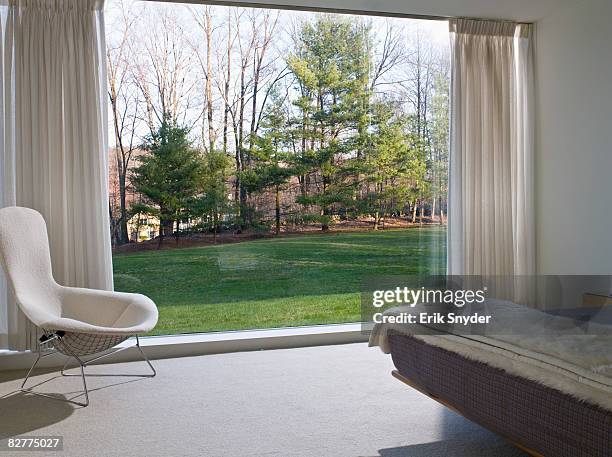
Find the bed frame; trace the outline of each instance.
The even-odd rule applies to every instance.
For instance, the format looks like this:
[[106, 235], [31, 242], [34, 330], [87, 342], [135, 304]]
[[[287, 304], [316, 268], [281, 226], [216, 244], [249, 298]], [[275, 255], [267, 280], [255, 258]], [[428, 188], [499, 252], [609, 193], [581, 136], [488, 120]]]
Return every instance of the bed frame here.
[[[392, 376], [409, 386], [441, 404], [451, 410], [467, 419], [478, 424], [478, 421], [474, 420], [455, 407], [445, 400], [430, 393], [425, 389], [411, 381], [396, 370], [392, 370]], [[507, 441], [528, 454], [533, 457], [545, 457], [541, 454], [532, 450], [494, 430], [490, 430], [503, 438]]]
[[428, 344], [423, 340], [397, 333], [389, 333], [390, 352], [396, 369], [393, 373], [394, 377], [475, 423], [499, 435], [533, 457], [574, 457], [578, 455], [586, 457], [612, 457], [612, 412], [594, 404], [580, 400], [563, 392], [523, 377], [511, 374], [487, 364], [466, 358], [454, 352]]

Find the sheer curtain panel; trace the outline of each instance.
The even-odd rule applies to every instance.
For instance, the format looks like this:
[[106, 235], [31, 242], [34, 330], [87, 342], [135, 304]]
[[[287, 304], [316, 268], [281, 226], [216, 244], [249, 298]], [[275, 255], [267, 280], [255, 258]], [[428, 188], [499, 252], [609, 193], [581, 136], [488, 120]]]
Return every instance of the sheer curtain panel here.
[[[2, 185], [1, 202], [3, 206], [16, 205], [33, 208], [44, 214], [48, 227], [54, 276], [61, 284], [112, 290], [112, 266], [108, 214], [107, 165], [107, 118], [103, 0], [12, 0], [2, 7], [2, 136], [0, 161]], [[19, 350], [32, 348], [37, 332], [17, 309], [3, 278], [0, 291], [0, 348]]]
[[455, 19], [450, 21], [452, 50], [451, 115], [451, 137], [449, 183], [448, 273], [456, 275], [532, 275], [535, 269], [533, 171], [533, 73], [532, 26], [507, 22]]

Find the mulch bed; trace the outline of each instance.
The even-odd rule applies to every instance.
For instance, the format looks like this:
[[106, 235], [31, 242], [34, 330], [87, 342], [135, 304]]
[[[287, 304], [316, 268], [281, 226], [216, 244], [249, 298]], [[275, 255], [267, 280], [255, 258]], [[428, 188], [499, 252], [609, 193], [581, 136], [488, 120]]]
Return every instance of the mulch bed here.
[[[251, 231], [247, 230], [242, 232], [234, 231], [227, 231], [219, 233], [216, 238], [210, 233], [195, 233], [178, 237], [166, 237], [161, 246], [162, 250], [197, 247], [214, 245], [235, 243], [276, 237], [273, 232]], [[351, 220], [335, 222], [328, 232], [322, 232], [320, 225], [312, 225], [300, 226], [297, 230], [292, 230], [285, 227], [278, 237], [283, 238], [308, 234], [313, 235], [321, 235], [337, 233], [357, 232], [373, 230], [374, 222], [370, 220]], [[158, 238], [137, 243], [131, 243], [113, 247], [113, 253], [125, 253], [145, 251], [158, 249]], [[394, 229], [438, 225], [437, 221], [432, 223], [428, 218], [422, 223], [413, 223], [403, 219], [386, 219], [383, 229]]]

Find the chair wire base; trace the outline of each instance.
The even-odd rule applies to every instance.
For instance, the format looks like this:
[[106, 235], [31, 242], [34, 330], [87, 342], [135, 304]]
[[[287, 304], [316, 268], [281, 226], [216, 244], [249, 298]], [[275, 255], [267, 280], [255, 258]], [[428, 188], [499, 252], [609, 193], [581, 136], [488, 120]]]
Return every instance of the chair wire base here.
[[[62, 338], [56, 335], [46, 340], [42, 343], [39, 342], [38, 354], [36, 359], [30, 368], [19, 390], [22, 392], [66, 402], [80, 406], [85, 407], [89, 405], [89, 399], [86, 376], [95, 377], [142, 377], [151, 378], [156, 376], [156, 371], [140, 345], [138, 335], [136, 335], [136, 342], [135, 346], [124, 347], [116, 351], [104, 354], [85, 361], [80, 357], [71, 352], [69, 349], [63, 348], [67, 353], [68, 357], [60, 372], [62, 376], [70, 377], [72, 376], [81, 377], [83, 386], [83, 393], [85, 397], [85, 402], [80, 402], [69, 399], [64, 399], [52, 394], [43, 393], [32, 390], [36, 385], [29, 388], [25, 388], [26, 383], [37, 365], [42, 358], [58, 353], [60, 351], [56, 351], [42, 355], [42, 346], [46, 345], [53, 341]], [[84, 368], [94, 362], [134, 347], [138, 349], [144, 361], [147, 363], [151, 370], [151, 374], [92, 374], [86, 375]], [[67, 365], [73, 359], [77, 360], [80, 370], [80, 374], [72, 374], [66, 373]]]

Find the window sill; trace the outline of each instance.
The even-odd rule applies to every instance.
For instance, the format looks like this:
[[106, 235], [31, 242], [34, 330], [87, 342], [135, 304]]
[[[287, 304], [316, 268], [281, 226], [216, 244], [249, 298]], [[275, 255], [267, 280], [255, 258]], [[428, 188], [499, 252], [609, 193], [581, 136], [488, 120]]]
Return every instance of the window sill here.
[[[369, 339], [363, 331], [360, 323], [350, 323], [340, 324], [253, 330], [141, 337], [140, 342], [148, 357], [152, 359], [169, 358], [261, 350], [279, 349], [365, 342]], [[35, 356], [32, 352], [0, 351], [0, 371], [26, 369], [33, 363]], [[104, 363], [115, 363], [141, 360], [138, 351], [127, 350], [120, 352], [117, 356], [103, 359]], [[45, 357], [39, 362], [39, 367], [52, 368], [61, 367], [66, 359], [63, 355]], [[130, 339], [118, 345], [116, 349], [134, 345], [134, 340]]]

